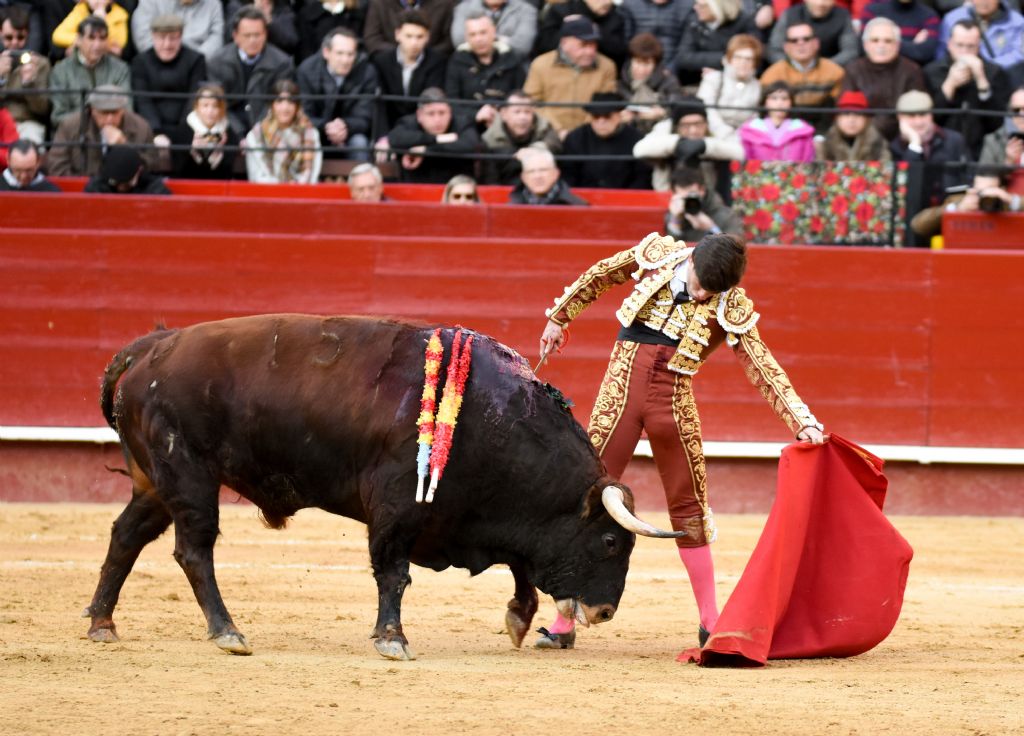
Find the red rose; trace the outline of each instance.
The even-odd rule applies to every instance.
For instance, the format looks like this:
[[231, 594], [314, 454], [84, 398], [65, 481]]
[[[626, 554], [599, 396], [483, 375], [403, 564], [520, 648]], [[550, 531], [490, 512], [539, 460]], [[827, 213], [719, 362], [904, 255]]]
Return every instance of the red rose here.
[[777, 201], [780, 193], [779, 187], [773, 184], [766, 184], [761, 187], [759, 193], [762, 200], [772, 202]]
[[864, 177], [859, 176], [852, 179], [849, 183], [847, 188], [850, 193], [855, 196], [859, 195], [867, 189], [867, 183]]
[[820, 216], [815, 215], [810, 218], [810, 231], [814, 233], [819, 233], [823, 230], [824, 222]]
[[745, 165], [745, 171], [750, 174], [756, 174], [760, 172], [761, 168], [761, 161], [757, 160], [753, 160], [751, 161], [747, 161]]
[[797, 173], [793, 178], [791, 182], [792, 187], [796, 189], [800, 189], [804, 187], [806, 183], [806, 176], [801, 173]]
[[833, 170], [828, 170], [823, 178], [823, 182], [825, 186], [833, 186], [837, 184], [840, 180], [838, 174]]
[[773, 220], [771, 213], [767, 210], [761, 209], [755, 212], [752, 219], [755, 228], [761, 231], [766, 231], [771, 227]]
[[799, 215], [799, 211], [795, 204], [791, 202], [785, 202], [779, 209], [782, 219], [786, 222], [793, 222]]
[[875, 207], [869, 202], [862, 202], [855, 208], [855, 215], [860, 226], [865, 227], [875, 214]]
[[849, 210], [848, 201], [845, 196], [840, 195], [833, 199], [831, 209], [838, 216], [845, 216]]

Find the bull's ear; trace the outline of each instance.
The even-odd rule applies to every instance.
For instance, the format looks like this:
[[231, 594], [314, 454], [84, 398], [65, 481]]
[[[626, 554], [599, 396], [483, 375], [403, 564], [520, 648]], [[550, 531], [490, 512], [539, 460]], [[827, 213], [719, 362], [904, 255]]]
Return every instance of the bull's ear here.
[[624, 504], [631, 513], [635, 513], [634, 499], [631, 490], [622, 484], [603, 478], [588, 489], [583, 500], [581, 515], [581, 519], [586, 520], [597, 514], [606, 513], [602, 498], [603, 490], [609, 486], [613, 486], [622, 489]]

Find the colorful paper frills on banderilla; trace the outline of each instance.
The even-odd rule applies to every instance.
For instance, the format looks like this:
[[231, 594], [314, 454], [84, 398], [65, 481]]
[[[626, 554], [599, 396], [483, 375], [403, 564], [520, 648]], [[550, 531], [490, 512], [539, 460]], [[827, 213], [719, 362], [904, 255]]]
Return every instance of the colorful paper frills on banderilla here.
[[[440, 366], [443, 356], [443, 347], [440, 337], [441, 329], [437, 328], [432, 334], [427, 343], [424, 368], [425, 378], [421, 401], [421, 410], [418, 420], [417, 487], [416, 502], [432, 502], [437, 486], [446, 466], [470, 368], [473, 336], [469, 336], [462, 343], [462, 330], [457, 330], [452, 343], [452, 350], [446, 375], [446, 380], [440, 404], [437, 403], [437, 388]], [[428, 471], [431, 479], [424, 500], [424, 486]]]

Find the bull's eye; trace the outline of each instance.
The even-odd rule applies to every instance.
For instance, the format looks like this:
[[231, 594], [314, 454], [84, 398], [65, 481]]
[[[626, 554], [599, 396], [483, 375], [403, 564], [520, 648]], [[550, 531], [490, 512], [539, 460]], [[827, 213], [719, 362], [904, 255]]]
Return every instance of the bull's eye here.
[[618, 547], [618, 539], [613, 533], [607, 533], [602, 536], [602, 539], [608, 552], [611, 553], [616, 551]]

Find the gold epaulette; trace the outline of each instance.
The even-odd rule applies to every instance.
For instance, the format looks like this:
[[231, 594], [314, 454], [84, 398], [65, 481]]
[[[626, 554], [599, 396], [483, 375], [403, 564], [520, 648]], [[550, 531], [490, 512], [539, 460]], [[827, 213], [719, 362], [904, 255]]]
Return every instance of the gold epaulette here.
[[685, 242], [676, 240], [670, 236], [653, 232], [649, 234], [634, 247], [634, 256], [640, 271], [647, 271], [660, 268], [671, 263], [678, 263], [686, 255], [683, 251], [688, 250]]
[[753, 301], [748, 298], [742, 288], [734, 287], [720, 297], [718, 305], [717, 314], [718, 322], [727, 334], [727, 342], [731, 346], [736, 343], [737, 335], [745, 334], [754, 328], [760, 316], [754, 309]]

